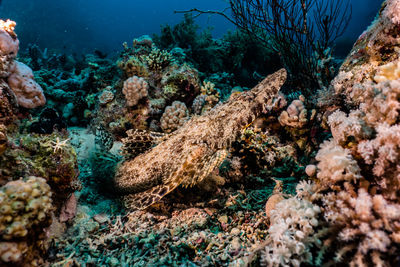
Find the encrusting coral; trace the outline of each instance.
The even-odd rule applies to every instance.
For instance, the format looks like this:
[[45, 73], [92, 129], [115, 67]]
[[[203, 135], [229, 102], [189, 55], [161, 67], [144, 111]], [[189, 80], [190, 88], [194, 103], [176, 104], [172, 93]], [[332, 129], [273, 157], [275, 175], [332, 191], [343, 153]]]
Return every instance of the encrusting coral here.
[[115, 183], [118, 190], [125, 195], [126, 204], [129, 208], [138, 209], [143, 209], [156, 202], [180, 185], [185, 187], [194, 185], [205, 179], [222, 161], [227, 150], [240, 132], [241, 129], [253, 120], [271, 105], [272, 99], [286, 80], [286, 71], [282, 69], [268, 77], [250, 91], [238, 94], [225, 103], [217, 107], [200, 117], [194, 117], [182, 127], [176, 131], [166, 140], [162, 142], [155, 147], [131, 160], [125, 161], [119, 168], [115, 178]]

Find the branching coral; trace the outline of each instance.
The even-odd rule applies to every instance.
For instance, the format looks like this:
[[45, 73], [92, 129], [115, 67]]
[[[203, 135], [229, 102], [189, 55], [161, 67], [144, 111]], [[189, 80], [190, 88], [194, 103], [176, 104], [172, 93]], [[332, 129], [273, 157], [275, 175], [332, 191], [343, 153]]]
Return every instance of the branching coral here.
[[321, 146], [316, 158], [319, 161], [318, 166], [319, 171], [317, 175], [318, 180], [324, 187], [328, 187], [334, 184], [344, 182], [349, 182], [356, 183], [358, 179], [362, 178], [360, 171], [361, 171], [356, 161], [352, 157], [349, 150], [344, 149], [337, 145], [335, 141], [331, 140], [332, 141], [325, 141]]
[[136, 56], [131, 56], [127, 59], [118, 61], [117, 64], [120, 69], [124, 71], [125, 75], [128, 77], [136, 76], [143, 77], [147, 77], [149, 74], [146, 65]]
[[209, 81], [203, 81], [203, 85], [201, 87], [201, 95], [204, 95], [205, 97], [205, 104], [202, 109], [202, 113], [209, 110], [215, 106], [220, 100], [221, 96], [219, 91], [216, 87], [215, 89], [215, 84]]
[[301, 95], [298, 100], [293, 100], [286, 110], [281, 113], [278, 119], [282, 126], [288, 126], [296, 128], [301, 128], [305, 126], [308, 122], [307, 114], [307, 110], [304, 105], [305, 98]]
[[155, 48], [153, 48], [149, 55], [142, 56], [141, 58], [146, 64], [150, 70], [155, 71], [160, 71], [169, 66], [173, 61], [173, 57], [168, 51]]

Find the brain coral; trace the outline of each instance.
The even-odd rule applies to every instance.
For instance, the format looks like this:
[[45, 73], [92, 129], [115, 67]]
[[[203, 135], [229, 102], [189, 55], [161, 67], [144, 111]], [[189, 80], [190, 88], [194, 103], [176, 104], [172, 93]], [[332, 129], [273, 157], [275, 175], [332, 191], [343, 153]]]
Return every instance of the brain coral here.
[[147, 82], [142, 78], [135, 76], [128, 78], [124, 83], [123, 89], [123, 93], [125, 96], [127, 103], [128, 106], [134, 106], [138, 104], [139, 100], [145, 97], [147, 97], [148, 93], [149, 86]]

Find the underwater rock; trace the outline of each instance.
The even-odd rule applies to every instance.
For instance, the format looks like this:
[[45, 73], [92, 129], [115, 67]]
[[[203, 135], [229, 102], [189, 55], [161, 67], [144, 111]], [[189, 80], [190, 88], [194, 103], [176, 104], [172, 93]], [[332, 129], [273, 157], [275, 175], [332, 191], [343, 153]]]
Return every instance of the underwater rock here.
[[126, 204], [130, 209], [143, 209], [158, 201], [181, 184], [185, 187], [194, 185], [207, 177], [220, 164], [227, 154], [226, 150], [230, 147], [242, 128], [263, 112], [267, 112], [268, 108], [272, 101], [272, 97], [276, 95], [286, 79], [286, 71], [283, 69], [271, 75], [250, 91], [239, 94], [200, 117], [194, 117], [183, 126], [172, 134], [169, 138], [150, 150], [131, 160], [125, 161], [119, 168], [115, 178], [117, 190], [124, 194], [129, 194], [125, 198]]
[[40, 114], [39, 117], [38, 121], [32, 123], [29, 128], [29, 131], [34, 133], [45, 134], [49, 134], [53, 133], [54, 130], [60, 131], [67, 128], [66, 124], [55, 109], [51, 108], [44, 108]]
[[17, 105], [15, 97], [8, 85], [5, 81], [0, 81], [0, 123], [7, 125], [8, 125], [15, 121], [16, 119], [16, 114], [17, 112], [16, 107]]

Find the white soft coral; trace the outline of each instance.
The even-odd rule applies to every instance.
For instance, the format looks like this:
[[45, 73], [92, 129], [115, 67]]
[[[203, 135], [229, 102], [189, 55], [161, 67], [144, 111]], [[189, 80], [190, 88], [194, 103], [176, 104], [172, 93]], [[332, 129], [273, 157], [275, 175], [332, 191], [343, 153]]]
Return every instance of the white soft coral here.
[[349, 150], [343, 148], [337, 144], [333, 139], [329, 141], [325, 141], [321, 146], [316, 158], [319, 161], [318, 166], [319, 171], [317, 175], [318, 178], [323, 185], [327, 185], [336, 183], [342, 181], [350, 181], [354, 182], [362, 177], [360, 173], [360, 169], [356, 161], [352, 157]]

